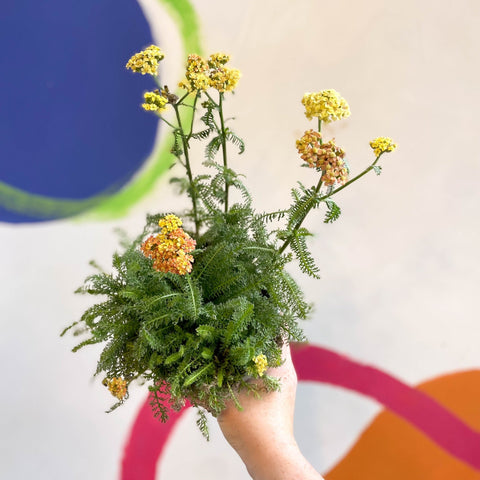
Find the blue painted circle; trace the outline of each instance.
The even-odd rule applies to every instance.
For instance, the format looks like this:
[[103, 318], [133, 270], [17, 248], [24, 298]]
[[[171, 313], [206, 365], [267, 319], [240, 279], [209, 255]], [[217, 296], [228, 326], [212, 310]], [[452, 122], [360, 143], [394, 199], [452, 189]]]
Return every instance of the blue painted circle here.
[[[133, 0], [41, 0], [4, 0], [0, 6], [0, 38], [2, 49], [0, 60], [0, 181], [29, 192], [55, 198], [85, 199], [100, 193], [116, 191], [132, 177], [152, 150], [157, 124], [155, 118], [141, 110], [142, 92], [154, 88], [153, 78], [126, 71], [125, 64], [131, 55], [153, 42], [147, 22], [137, 2]], [[24, 222], [41, 220], [31, 216], [10, 212], [0, 206], [0, 221]]]

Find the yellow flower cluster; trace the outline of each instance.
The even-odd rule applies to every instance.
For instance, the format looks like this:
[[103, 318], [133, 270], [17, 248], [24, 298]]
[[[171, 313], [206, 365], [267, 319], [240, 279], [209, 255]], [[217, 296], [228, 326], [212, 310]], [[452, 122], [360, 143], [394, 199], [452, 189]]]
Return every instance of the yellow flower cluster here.
[[162, 229], [161, 233], [147, 238], [141, 245], [141, 251], [145, 256], [154, 260], [153, 269], [166, 273], [172, 273], [180, 275], [184, 275], [192, 271], [193, 256], [188, 254], [195, 249], [196, 242], [181, 228], [182, 223], [180, 219], [174, 215], [168, 215], [159, 220], [159, 225]]
[[259, 376], [263, 376], [268, 367], [268, 362], [266, 356], [263, 354], [259, 354], [261, 355], [258, 355], [253, 358], [253, 362], [255, 363], [257, 373]]
[[397, 148], [397, 144], [395, 144], [391, 138], [387, 137], [378, 137], [370, 142], [370, 145], [374, 152], [377, 157], [383, 153], [388, 152], [392, 152]]
[[208, 75], [209, 67], [207, 62], [203, 58], [196, 54], [190, 54], [187, 59], [186, 72], [185, 74], [186, 80], [179, 83], [179, 86], [191, 92], [199, 90], [206, 90], [209, 86], [209, 79]]
[[141, 104], [143, 108], [148, 111], [155, 111], [162, 112], [166, 110], [166, 106], [168, 102], [168, 99], [159, 93], [161, 92], [157, 89], [152, 92], [145, 92], [144, 97], [145, 103]]
[[127, 383], [124, 379], [115, 377], [106, 381], [106, 385], [113, 396], [120, 400], [124, 399], [127, 393]]
[[332, 89], [328, 89], [315, 93], [306, 93], [302, 99], [302, 103], [305, 107], [305, 115], [310, 121], [313, 117], [317, 117], [323, 122], [328, 123], [350, 116], [350, 110], [346, 100], [341, 97], [338, 92]]
[[322, 175], [321, 179], [324, 184], [328, 186], [334, 185], [335, 183], [342, 184], [346, 183], [348, 176], [348, 171], [344, 161], [345, 151], [334, 143], [334, 140], [321, 144], [321, 134], [313, 130], [307, 130], [301, 138], [296, 141], [297, 149], [302, 159], [307, 163], [310, 168], [316, 168], [322, 171]]
[[296, 141], [296, 146], [299, 153], [302, 159], [307, 162], [309, 167], [311, 168], [315, 167], [319, 168], [319, 165], [317, 165], [318, 156], [319, 152], [320, 154], [322, 134], [311, 129], [306, 131], [302, 137]]
[[210, 73], [210, 86], [219, 91], [220, 92], [233, 91], [240, 78], [240, 70], [222, 67], [214, 70]]
[[156, 76], [158, 74], [158, 70], [159, 62], [164, 58], [164, 54], [158, 46], [152, 45], [144, 50], [132, 56], [128, 61], [126, 65], [126, 69], [131, 69], [132, 71], [141, 73], [142, 75], [147, 74]]
[[180, 218], [173, 214], [169, 214], [159, 220], [158, 224], [159, 226], [165, 234], [170, 233], [179, 228], [183, 225], [182, 221]]
[[227, 63], [230, 59], [229, 55], [222, 53], [218, 52], [218, 53], [211, 54], [208, 60], [208, 64], [210, 68], [219, 68]]
[[220, 92], [232, 91], [236, 86], [240, 77], [240, 71], [236, 69], [225, 67], [230, 58], [228, 55], [221, 53], [214, 53], [206, 60], [196, 54], [192, 54], [188, 56], [185, 76], [185, 80], [179, 83], [179, 86], [190, 92], [198, 91], [199, 90], [204, 91], [211, 87], [216, 89]]

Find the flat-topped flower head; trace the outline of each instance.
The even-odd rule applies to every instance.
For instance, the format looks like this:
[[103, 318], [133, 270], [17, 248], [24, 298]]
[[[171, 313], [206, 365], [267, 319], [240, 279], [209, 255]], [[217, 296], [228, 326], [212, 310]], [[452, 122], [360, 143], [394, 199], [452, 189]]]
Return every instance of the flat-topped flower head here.
[[115, 377], [105, 381], [107, 387], [111, 394], [120, 400], [124, 399], [127, 393], [127, 383], [124, 379]]
[[343, 159], [345, 156], [345, 151], [334, 143], [334, 139], [325, 143], [321, 143], [321, 134], [313, 130], [307, 130], [301, 138], [296, 141], [297, 149], [302, 159], [307, 163], [310, 168], [315, 168], [323, 173], [321, 179], [324, 185], [330, 186], [336, 183], [341, 184], [346, 183], [348, 176], [348, 170]]
[[382, 154], [386, 152], [392, 152], [397, 148], [397, 144], [395, 144], [391, 138], [387, 137], [378, 137], [369, 143], [372, 149], [373, 149], [376, 156], [377, 157]]
[[145, 240], [140, 247], [143, 254], [147, 257], [153, 259], [153, 268], [158, 271], [166, 273], [172, 273], [180, 275], [184, 275], [191, 272], [192, 268], [193, 258], [189, 253], [195, 249], [196, 242], [181, 228], [182, 222], [177, 216], [171, 214], [160, 219], [159, 225], [163, 231], [155, 236], [152, 235]]
[[210, 68], [209, 74], [210, 86], [220, 92], [234, 91], [242, 73], [238, 69], [230, 68], [225, 66], [230, 59], [229, 55], [219, 52], [211, 55], [208, 60], [208, 64]]
[[266, 356], [263, 354], [259, 354], [261, 355], [258, 355], [253, 358], [253, 362], [255, 363], [255, 368], [257, 373], [260, 377], [263, 376], [268, 367], [268, 362]]
[[164, 58], [164, 54], [159, 47], [152, 45], [144, 50], [132, 56], [126, 64], [126, 68], [131, 70], [135, 72], [141, 73], [142, 75], [149, 74], [154, 76], [158, 75], [158, 70], [159, 62]]
[[310, 120], [314, 117], [318, 117], [322, 122], [329, 123], [350, 116], [350, 109], [345, 99], [341, 97], [339, 93], [332, 89], [328, 89], [315, 93], [306, 93], [302, 99], [302, 103], [305, 107], [305, 115]]
[[144, 92], [144, 99], [145, 103], [141, 104], [143, 108], [148, 111], [155, 111], [162, 112], [166, 110], [166, 106], [168, 102], [168, 100], [165, 96], [161, 95], [158, 89], [151, 92]]
[[192, 54], [188, 56], [185, 76], [185, 80], [180, 82], [179, 86], [190, 92], [199, 91], [205, 91], [210, 87], [222, 92], [233, 91], [238, 83], [241, 74], [238, 69], [225, 67], [230, 58], [227, 54], [221, 53], [214, 53], [206, 60], [196, 54]]
[[211, 71], [209, 76], [210, 80], [210, 86], [220, 92], [225, 92], [234, 90], [240, 78], [241, 74], [238, 69], [224, 67], [220, 67], [215, 69]]
[[209, 66], [205, 59], [200, 56], [196, 54], [190, 54], [187, 58], [186, 72], [189, 74], [195, 73], [195, 74], [208, 72]]
[[196, 54], [190, 54], [187, 59], [185, 76], [185, 80], [179, 83], [179, 86], [190, 92], [199, 91], [197, 90], [204, 91], [209, 87], [209, 79], [208, 75], [209, 67], [205, 59]]

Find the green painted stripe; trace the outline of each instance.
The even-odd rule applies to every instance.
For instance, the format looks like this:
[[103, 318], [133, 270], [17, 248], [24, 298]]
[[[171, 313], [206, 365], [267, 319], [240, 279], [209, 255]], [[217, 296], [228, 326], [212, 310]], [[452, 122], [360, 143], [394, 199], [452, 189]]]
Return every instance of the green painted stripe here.
[[76, 215], [89, 208], [92, 208], [109, 197], [101, 196], [92, 197], [84, 200], [64, 199], [58, 199], [40, 195], [29, 193], [0, 181], [0, 205], [7, 209], [15, 212], [24, 213], [39, 218], [46, 218], [54, 216], [62, 217]]

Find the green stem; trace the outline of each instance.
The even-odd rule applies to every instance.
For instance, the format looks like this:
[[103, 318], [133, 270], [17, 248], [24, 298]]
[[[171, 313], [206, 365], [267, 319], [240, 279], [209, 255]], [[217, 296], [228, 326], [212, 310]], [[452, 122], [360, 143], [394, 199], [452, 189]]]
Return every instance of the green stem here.
[[188, 143], [182, 126], [181, 119], [178, 108], [176, 103], [173, 107], [175, 111], [178, 124], [182, 140], [185, 158], [185, 166], [190, 185], [190, 191], [193, 207], [195, 230], [196, 238], [198, 238], [199, 232], [199, 222], [197, 208], [197, 197], [191, 169], [189, 156], [188, 149]]
[[218, 107], [219, 106], [213, 99], [206, 90], [205, 92], [204, 92], [208, 99], [213, 103], [215, 107]]
[[228, 211], [228, 202], [229, 198], [228, 194], [229, 186], [227, 177], [226, 173], [227, 167], [227, 152], [225, 131], [225, 127], [223, 113], [223, 93], [219, 91], [219, 102], [218, 106], [220, 121], [221, 132], [222, 148], [223, 161], [225, 180], [225, 206], [224, 210], [226, 214]]
[[158, 115], [159, 119], [166, 123], [168, 125], [173, 129], [175, 130], [178, 128], [175, 126], [160, 115]]
[[[372, 170], [377, 163], [383, 152], [379, 155], [378, 155], [374, 162], [362, 172], [352, 179], [340, 187], [323, 196], [319, 200], [319, 202], [323, 201], [334, 195], [348, 186], [362, 177], [367, 173]], [[306, 217], [310, 211], [312, 207], [310, 207], [305, 213], [302, 218], [298, 221], [289, 237], [284, 243], [279, 250], [280, 255], [284, 251], [291, 242], [291, 240], [294, 234], [300, 227]], [[322, 183], [320, 179], [315, 190], [313, 195], [318, 194]]]
[[[278, 254], [282, 254], [289, 244], [290, 244], [293, 237], [296, 231], [299, 229], [312, 207], [311, 205], [302, 217], [296, 224], [293, 230], [291, 235], [287, 239], [279, 250]], [[322, 180], [320, 177], [320, 179], [316, 186], [313, 195], [312, 193], [312, 197], [317, 195], [322, 185]]]
[[373, 168], [377, 163], [379, 159], [384, 152], [383, 152], [379, 155], [378, 155], [374, 162], [362, 172], [352, 179], [347, 182], [343, 185], [332, 191], [328, 194], [322, 197], [321, 197], [320, 201], [323, 201], [328, 198], [334, 195], [348, 186], [359, 179], [367, 173], [373, 169]]
[[[174, 130], [178, 130], [178, 127], [174, 125], [168, 121], [160, 115], [157, 115], [159, 119], [166, 123], [168, 125]], [[178, 156], [176, 157], [178, 161], [182, 166], [186, 167], [180, 156]]]
[[182, 104], [183, 100], [192, 92], [187, 92], [186, 94], [179, 99], [176, 103], [177, 106], [181, 104]]
[[187, 137], [187, 142], [189, 142], [193, 132], [193, 127], [195, 115], [197, 101], [199, 97], [198, 93], [195, 97], [193, 105], [192, 104], [193, 110], [191, 120], [190, 131]]

